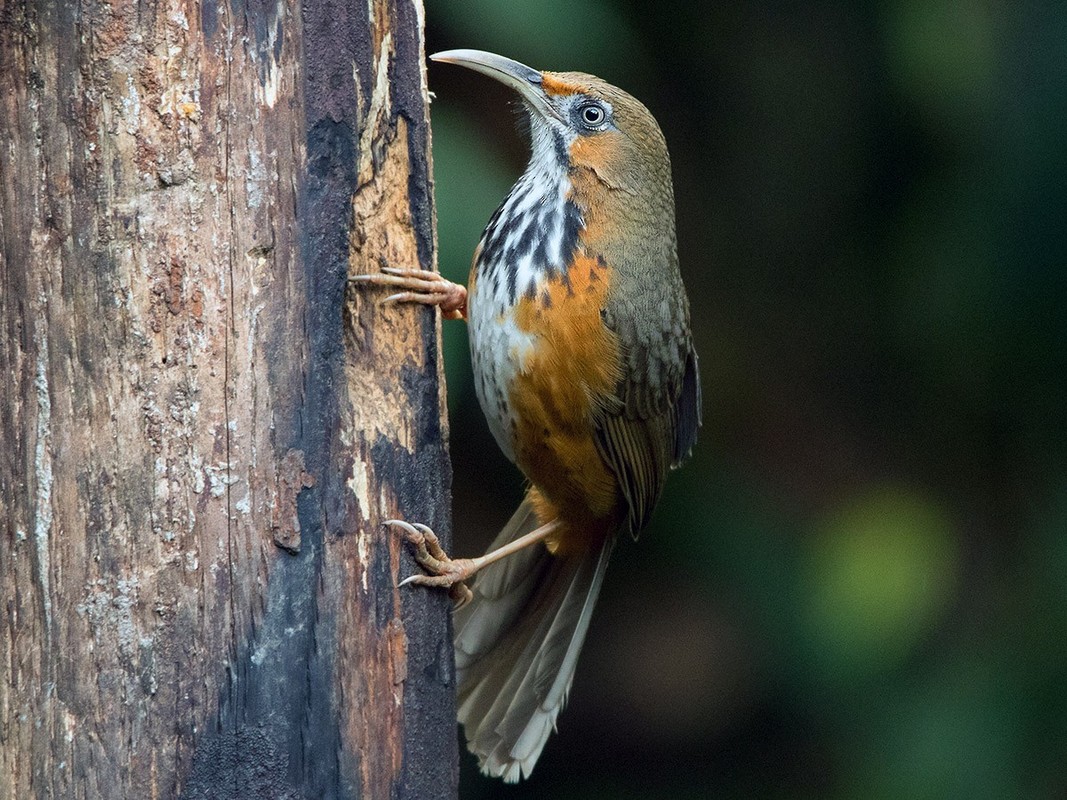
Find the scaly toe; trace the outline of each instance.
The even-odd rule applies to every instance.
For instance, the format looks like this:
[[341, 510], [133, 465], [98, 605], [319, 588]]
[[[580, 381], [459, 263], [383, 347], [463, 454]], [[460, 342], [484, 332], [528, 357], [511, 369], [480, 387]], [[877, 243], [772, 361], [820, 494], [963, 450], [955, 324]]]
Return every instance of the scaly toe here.
[[452, 561], [441, 546], [438, 538], [431, 528], [423, 524], [413, 523], [412, 526], [422, 535], [424, 545], [431, 557], [442, 562]]
[[[434, 568], [440, 561], [428, 547], [428, 539], [425, 533], [419, 530], [413, 525], [404, 521], [392, 519], [383, 521], [384, 525], [399, 530], [400, 534], [404, 537], [413, 550], [413, 556], [418, 563], [432, 572], [438, 572]], [[443, 554], [435, 536], [430, 532], [435, 550]]]
[[457, 610], [465, 606], [473, 600], [473, 592], [463, 581], [452, 585], [449, 591], [449, 595], [453, 602], [453, 611]]
[[430, 527], [423, 524], [406, 522], [401, 520], [392, 519], [382, 522], [387, 526], [399, 530], [413, 549], [413, 557], [429, 574], [416, 574], [408, 577], [399, 582], [400, 587], [414, 585], [447, 588], [456, 608], [466, 605], [473, 597], [471, 591], [463, 583], [474, 571], [474, 561], [470, 559], [451, 559], [441, 546], [438, 538]]

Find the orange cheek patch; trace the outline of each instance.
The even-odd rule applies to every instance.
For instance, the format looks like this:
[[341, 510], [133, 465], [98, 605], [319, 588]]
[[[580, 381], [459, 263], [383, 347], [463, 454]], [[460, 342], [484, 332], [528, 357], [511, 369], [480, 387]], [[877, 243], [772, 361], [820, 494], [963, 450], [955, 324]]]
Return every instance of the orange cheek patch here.
[[570, 146], [570, 156], [572, 165], [594, 167], [600, 165], [610, 164], [618, 155], [618, 133], [610, 129], [595, 134], [576, 137]]
[[[571, 143], [569, 153], [573, 169], [570, 177], [572, 185], [571, 195], [578, 197], [602, 197], [606, 187], [617, 188], [627, 183], [624, 176], [628, 156], [619, 132], [611, 129], [591, 135], [578, 137]], [[586, 220], [588, 233], [593, 233], [589, 229], [590, 218], [596, 216], [597, 208], [606, 208], [606, 203], [599, 203], [588, 209]]]

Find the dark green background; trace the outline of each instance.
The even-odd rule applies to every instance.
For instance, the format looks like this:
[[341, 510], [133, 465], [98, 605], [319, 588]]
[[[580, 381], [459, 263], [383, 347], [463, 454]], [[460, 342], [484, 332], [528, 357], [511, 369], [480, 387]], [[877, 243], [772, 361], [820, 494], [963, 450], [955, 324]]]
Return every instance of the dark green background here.
[[[428, 4], [429, 50], [463, 47], [492, 50], [539, 68], [592, 71], [643, 99], [661, 123], [673, 155], [682, 268], [689, 292], [704, 388], [704, 426], [693, 461], [673, 476], [653, 522], [640, 541], [618, 548], [567, 707], [530, 781], [516, 789], [481, 779], [464, 755], [462, 798], [998, 798], [1067, 796], [1067, 409], [1064, 373], [1067, 362], [1067, 4], [958, 0], [811, 3], [445, 0]], [[525, 142], [514, 130], [514, 98], [489, 80], [454, 66], [430, 66], [441, 270], [462, 282], [482, 227], [526, 162]], [[458, 554], [479, 551], [518, 503], [522, 477], [497, 453], [472, 391], [464, 325], [450, 322], [446, 331]]]

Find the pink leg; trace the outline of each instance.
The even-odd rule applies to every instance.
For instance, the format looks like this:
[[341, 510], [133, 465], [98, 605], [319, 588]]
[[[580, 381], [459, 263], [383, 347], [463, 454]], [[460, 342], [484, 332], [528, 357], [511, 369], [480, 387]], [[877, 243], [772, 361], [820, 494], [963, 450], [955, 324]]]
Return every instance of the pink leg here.
[[350, 282], [374, 286], [398, 288], [402, 290], [385, 298], [381, 303], [411, 302], [439, 306], [445, 319], [466, 319], [467, 292], [465, 287], [447, 280], [437, 273], [426, 270], [383, 267], [381, 273], [356, 275], [349, 278]]
[[464, 582], [482, 568], [524, 548], [543, 541], [560, 527], [558, 521], [552, 521], [482, 556], [471, 559], [451, 559], [443, 550], [436, 536], [429, 527], [419, 524], [411, 524], [398, 520], [386, 520], [384, 524], [400, 529], [413, 548], [415, 559], [430, 575], [416, 574], [401, 581], [400, 586], [412, 584], [447, 588], [454, 602], [460, 607], [470, 601], [473, 595]]

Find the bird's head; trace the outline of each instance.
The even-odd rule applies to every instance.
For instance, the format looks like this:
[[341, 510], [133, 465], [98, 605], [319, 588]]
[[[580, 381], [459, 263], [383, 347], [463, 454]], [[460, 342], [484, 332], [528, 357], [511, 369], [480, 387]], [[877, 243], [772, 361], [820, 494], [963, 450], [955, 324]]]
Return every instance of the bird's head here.
[[442, 52], [429, 56], [433, 60], [460, 65], [489, 76], [514, 89], [522, 99], [529, 113], [533, 154], [531, 166], [553, 161], [565, 172], [588, 170], [600, 186], [632, 195], [660, 194], [664, 188], [670, 193], [670, 163], [664, 138], [653, 116], [639, 101], [620, 89], [594, 76], [576, 72], [541, 72], [510, 59], [484, 51], [462, 49]]

